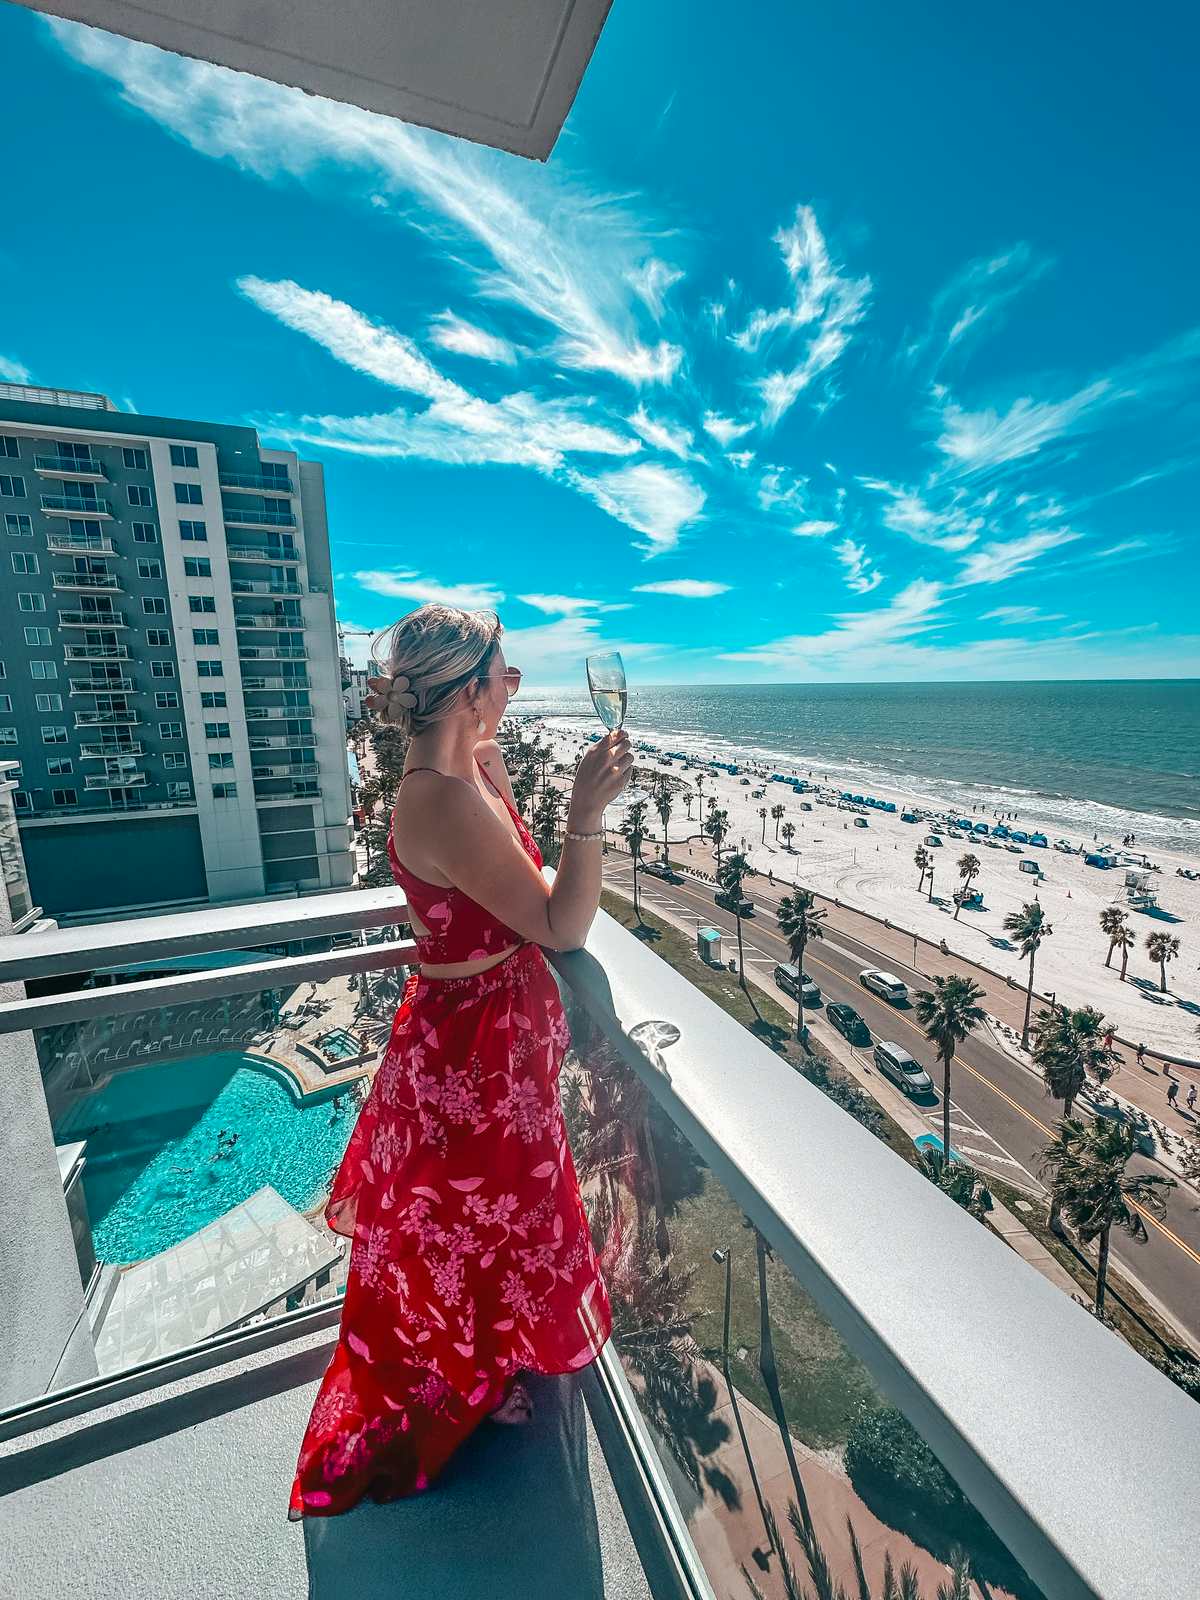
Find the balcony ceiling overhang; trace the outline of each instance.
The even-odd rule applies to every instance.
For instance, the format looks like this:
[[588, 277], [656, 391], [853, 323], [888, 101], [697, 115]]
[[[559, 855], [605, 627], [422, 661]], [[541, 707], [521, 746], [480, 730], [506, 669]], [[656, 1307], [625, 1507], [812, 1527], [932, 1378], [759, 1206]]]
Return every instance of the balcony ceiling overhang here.
[[154, 0], [153, 10], [124, 0], [16, 0], [20, 4], [374, 111], [535, 159], [546, 160], [566, 119], [612, 0], [345, 0], [341, 5], [309, 0]]

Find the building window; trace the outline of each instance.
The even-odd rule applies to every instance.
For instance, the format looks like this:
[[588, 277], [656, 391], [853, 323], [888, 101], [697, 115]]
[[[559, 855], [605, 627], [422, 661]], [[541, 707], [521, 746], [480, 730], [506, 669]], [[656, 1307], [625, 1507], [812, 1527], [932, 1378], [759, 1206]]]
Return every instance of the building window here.
[[0, 727], [0, 746], [16, 745], [18, 741], [17, 730], [15, 726], [9, 725], [4, 725]]
[[170, 647], [171, 641], [171, 635], [169, 630], [156, 628], [148, 628], [146, 632], [147, 647]]
[[0, 474], [0, 496], [9, 497], [25, 497], [26, 493], [25, 479], [19, 475]]
[[6, 457], [14, 459], [20, 459], [19, 440], [14, 436], [0, 434], [0, 457]]
[[32, 537], [32, 518], [29, 514], [7, 513], [5, 517], [5, 527], [8, 535], [14, 537]]
[[237, 798], [237, 782], [227, 782], [225, 783], [214, 783], [212, 789], [214, 800], [232, 800]]
[[179, 524], [181, 540], [207, 543], [207, 534], [206, 523], [202, 521], [186, 520], [181, 520]]
[[162, 562], [148, 558], [138, 558], [136, 564], [138, 578], [147, 579], [161, 579], [163, 575]]
[[19, 609], [24, 612], [43, 612], [47, 609], [44, 595], [38, 593], [24, 592], [18, 592], [18, 599]]
[[162, 710], [169, 709], [177, 709], [179, 705], [179, 697], [177, 692], [171, 691], [156, 691], [154, 697], [156, 709]]
[[159, 597], [145, 597], [141, 598], [141, 607], [144, 614], [149, 615], [165, 615], [167, 610], [166, 599]]
[[91, 445], [87, 442], [65, 441], [60, 440], [55, 442], [55, 453], [60, 457], [66, 459], [74, 459], [87, 465], [92, 463]]
[[138, 542], [146, 544], [154, 544], [158, 542], [157, 529], [153, 523], [136, 521], [132, 524], [133, 538], [134, 542]]
[[11, 695], [5, 694], [0, 694], [0, 713], [12, 713], [12, 700]]
[[174, 799], [187, 800], [191, 798], [191, 784], [186, 782], [174, 782], [167, 785], [168, 796]]
[[73, 772], [73, 764], [71, 758], [47, 758], [46, 765], [48, 776], [71, 776]]
[[289, 468], [288, 463], [260, 461], [260, 473], [264, 479], [269, 479], [281, 484], [286, 484], [289, 480]]
[[62, 711], [62, 696], [57, 693], [38, 693], [35, 697], [35, 704], [37, 711], [42, 712]]
[[194, 645], [211, 647], [219, 645], [219, 631], [214, 628], [197, 628], [192, 630]]
[[197, 505], [202, 503], [202, 490], [199, 484], [181, 482], [177, 481], [173, 484], [176, 504]]
[[211, 562], [208, 558], [196, 557], [184, 557], [184, 568], [185, 576], [196, 578], [211, 578]]
[[170, 444], [170, 461], [172, 466], [188, 468], [198, 468], [198, 455], [197, 448], [193, 446]]
[[210, 770], [220, 770], [233, 768], [234, 762], [233, 754], [229, 752], [209, 752], [208, 757], [208, 765]]
[[[57, 680], [57, 663], [53, 660], [46, 660], [37, 659], [29, 661], [30, 675], [35, 680]], [[48, 637], [44, 643], [49, 644]], [[37, 630], [43, 631], [48, 633], [48, 630]]]
[[158, 679], [175, 678], [175, 664], [173, 660], [156, 659], [150, 662], [151, 676]]
[[41, 725], [41, 739], [43, 744], [61, 744], [67, 742], [67, 730], [65, 726], [59, 725]]
[[34, 552], [11, 552], [12, 569], [15, 574], [26, 575], [39, 575], [40, 571], [38, 556]]
[[159, 722], [159, 735], [162, 740], [175, 740], [182, 739], [183, 735], [182, 724], [174, 721]]
[[222, 709], [227, 707], [227, 697], [225, 691], [201, 691], [201, 704], [203, 709]]
[[73, 806], [77, 804], [77, 791], [73, 788], [53, 788], [52, 793], [52, 802], [54, 806], [59, 807]]
[[151, 490], [148, 485], [136, 484], [131, 484], [126, 485], [128, 502], [131, 506], [146, 507], [151, 507], [153, 503]]
[[29, 794], [22, 790], [18, 790], [13, 793], [14, 808], [18, 811], [27, 811], [31, 810], [31, 802]]
[[230, 735], [230, 724], [226, 722], [205, 722], [205, 737], [213, 740], [220, 739], [228, 739]]
[[0, 661], [0, 680], [7, 678], [7, 670], [5, 661]]
[[137, 447], [123, 447], [123, 462], [126, 469], [138, 471], [147, 471], [149, 466], [147, 451], [143, 448]]
[[217, 677], [223, 677], [223, 663], [219, 660], [207, 660], [201, 659], [196, 662], [198, 676]]
[[188, 599], [190, 612], [194, 614], [215, 614], [215, 597], [204, 595], [189, 595]]
[[186, 768], [187, 762], [186, 756], [181, 752], [170, 751], [163, 754], [164, 766], [169, 770], [177, 770]]

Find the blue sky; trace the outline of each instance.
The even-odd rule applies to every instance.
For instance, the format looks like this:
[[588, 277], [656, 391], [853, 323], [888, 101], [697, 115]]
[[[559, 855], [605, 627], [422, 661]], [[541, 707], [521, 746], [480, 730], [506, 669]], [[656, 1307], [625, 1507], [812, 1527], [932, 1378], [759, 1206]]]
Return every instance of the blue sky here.
[[751, 29], [708, 0], [646, 5], [616, 4], [554, 157], [543, 167], [75, 26], [0, 6], [3, 147], [37, 151], [5, 163], [7, 222], [0, 244], [0, 376], [102, 391], [143, 412], [240, 421], [325, 463], [339, 612], [349, 627], [380, 627], [425, 598], [497, 606], [507, 626], [507, 654], [538, 684], [579, 683], [582, 656], [598, 643], [620, 646], [640, 682], [1175, 676], [1200, 673], [1198, 209], [1195, 204], [1196, 100], [1187, 75], [1197, 24], [1183, 7], [990, 8], [864, 0], [858, 7], [759, 6]]

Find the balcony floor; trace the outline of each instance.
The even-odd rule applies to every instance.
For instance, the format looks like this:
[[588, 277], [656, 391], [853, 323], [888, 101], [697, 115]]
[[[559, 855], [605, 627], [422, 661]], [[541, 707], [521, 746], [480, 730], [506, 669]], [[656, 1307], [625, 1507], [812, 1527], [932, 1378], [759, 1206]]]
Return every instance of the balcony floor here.
[[532, 1378], [536, 1417], [527, 1428], [482, 1424], [430, 1493], [388, 1506], [365, 1505], [342, 1517], [289, 1524], [286, 1509], [299, 1438], [331, 1348], [329, 1331], [306, 1336], [0, 1446], [0, 1561], [5, 1572], [19, 1573], [22, 1600], [106, 1600], [118, 1593], [154, 1595], [156, 1600], [213, 1600], [266, 1596], [275, 1600], [424, 1600], [550, 1600], [650, 1600], [651, 1594], [576, 1378]]

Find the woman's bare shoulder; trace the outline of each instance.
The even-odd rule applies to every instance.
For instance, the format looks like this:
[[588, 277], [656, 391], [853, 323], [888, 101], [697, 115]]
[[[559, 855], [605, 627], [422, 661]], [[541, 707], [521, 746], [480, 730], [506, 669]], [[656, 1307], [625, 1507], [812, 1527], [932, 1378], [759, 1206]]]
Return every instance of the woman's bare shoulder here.
[[513, 793], [510, 778], [501, 748], [495, 739], [482, 740], [477, 746], [475, 753], [479, 762], [498, 789], [512, 801]]

